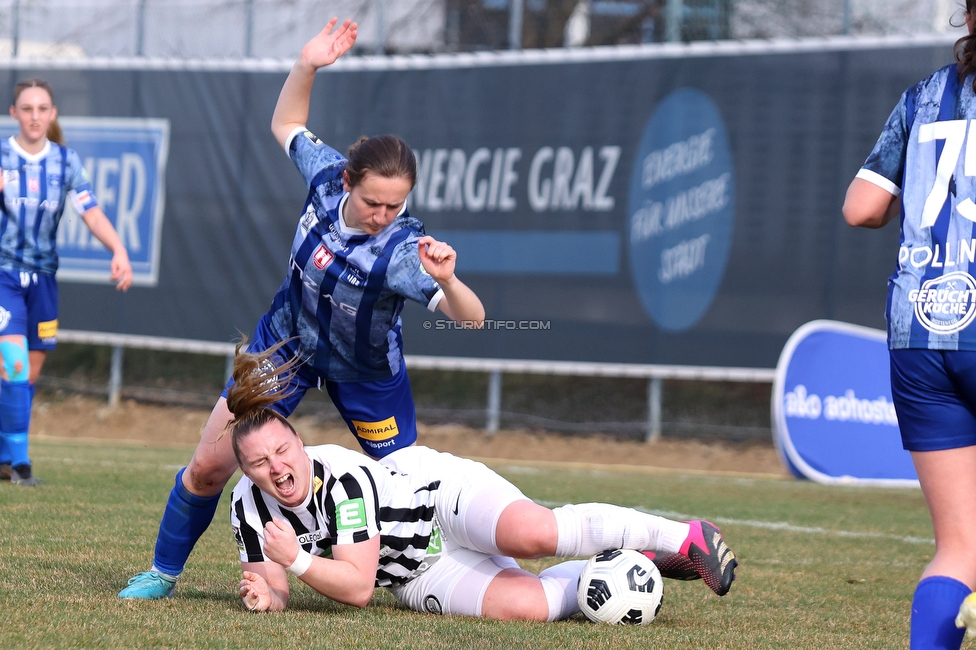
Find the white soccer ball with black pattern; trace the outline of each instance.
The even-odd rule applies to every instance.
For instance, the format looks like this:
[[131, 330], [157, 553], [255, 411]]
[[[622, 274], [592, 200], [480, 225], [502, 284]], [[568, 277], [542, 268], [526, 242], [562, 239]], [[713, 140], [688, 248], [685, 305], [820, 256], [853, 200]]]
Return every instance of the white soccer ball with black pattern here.
[[612, 624], [647, 625], [651, 623], [659, 613], [663, 600], [663, 580], [659, 570], [651, 560], [640, 552], [631, 550], [612, 550], [602, 552], [589, 559], [581, 574], [577, 595], [580, 608], [591, 621]]

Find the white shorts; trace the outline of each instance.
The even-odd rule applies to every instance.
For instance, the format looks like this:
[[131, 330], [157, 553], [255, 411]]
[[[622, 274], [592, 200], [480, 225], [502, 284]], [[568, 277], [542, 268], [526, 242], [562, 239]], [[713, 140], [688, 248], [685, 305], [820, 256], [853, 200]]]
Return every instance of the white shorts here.
[[440, 482], [434, 505], [442, 536], [451, 541], [453, 546], [479, 551], [488, 555], [501, 555], [495, 543], [495, 529], [502, 511], [513, 502], [527, 499], [521, 490], [482, 463], [420, 446], [413, 446], [396, 451], [381, 459], [382, 464], [392, 469], [421, 479], [423, 483]]
[[383, 458], [380, 462], [394, 470], [421, 477], [426, 482], [440, 480], [434, 505], [441, 541], [441, 553], [428, 553], [425, 571], [405, 584], [389, 588], [401, 603], [413, 610], [434, 613], [480, 616], [485, 593], [492, 579], [504, 569], [520, 567], [514, 559], [501, 555], [495, 541], [495, 529], [502, 511], [513, 502], [528, 499], [518, 488], [483, 464], [423, 447], [414, 446], [399, 450]]
[[519, 568], [516, 561], [509, 557], [486, 554], [463, 548], [453, 548], [442, 553], [427, 571], [406, 583], [389, 589], [401, 603], [412, 610], [437, 614], [454, 614], [477, 617], [481, 615], [484, 596], [492, 579], [505, 568]]

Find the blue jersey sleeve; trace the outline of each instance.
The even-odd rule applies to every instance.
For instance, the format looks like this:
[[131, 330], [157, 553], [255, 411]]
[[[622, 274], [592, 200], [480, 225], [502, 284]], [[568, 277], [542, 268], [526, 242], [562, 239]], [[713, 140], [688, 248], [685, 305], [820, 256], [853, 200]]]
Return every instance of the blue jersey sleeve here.
[[394, 248], [391, 261], [388, 267], [386, 279], [387, 287], [399, 295], [417, 302], [432, 311], [435, 310], [443, 294], [438, 284], [423, 268], [419, 260], [418, 245], [419, 235], [412, 235]]
[[873, 150], [856, 176], [871, 182], [896, 195], [900, 194], [903, 178], [908, 140], [906, 105], [907, 93], [904, 93], [895, 109], [891, 113]]
[[89, 177], [77, 153], [73, 150], [67, 148], [67, 164], [65, 179], [69, 196], [76, 210], [80, 214], [99, 205], [93, 191]]
[[339, 152], [323, 142], [310, 131], [303, 129], [296, 129], [287, 143], [289, 155], [301, 173], [308, 188], [321, 185], [327, 195], [337, 195], [343, 192], [342, 174], [347, 161]]

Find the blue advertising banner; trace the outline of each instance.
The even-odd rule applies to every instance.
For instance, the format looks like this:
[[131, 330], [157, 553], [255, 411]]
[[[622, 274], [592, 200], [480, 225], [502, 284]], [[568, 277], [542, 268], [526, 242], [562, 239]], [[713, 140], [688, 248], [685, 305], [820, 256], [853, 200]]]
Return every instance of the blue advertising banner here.
[[840, 322], [819, 320], [804, 324], [789, 338], [777, 365], [772, 398], [773, 437], [784, 463], [799, 477], [826, 484], [868, 484], [890, 486], [917, 486], [918, 482], [910, 454], [902, 448], [895, 409], [891, 397], [886, 332]]
[[[548, 324], [545, 328], [463, 330], [409, 300], [402, 313], [405, 351], [418, 355], [730, 367], [773, 368], [791, 334], [803, 324], [821, 318], [884, 328], [885, 281], [898, 261], [899, 231], [894, 223], [879, 231], [849, 228], [840, 214], [844, 195], [905, 88], [952, 60], [952, 41], [943, 36], [931, 39], [819, 39], [788, 44], [760, 42], [398, 57], [346, 57], [315, 76], [307, 127], [342, 153], [362, 136], [393, 132], [407, 140], [417, 156], [419, 173], [407, 206], [430, 234], [457, 249], [457, 275], [480, 297], [492, 322]], [[309, 190], [270, 130], [273, 109], [291, 63], [264, 61], [187, 62], [79, 62], [71, 67], [0, 61], [0, 85], [37, 74], [53, 85], [62, 114], [67, 140], [89, 168], [97, 197], [129, 248], [141, 284], [123, 294], [106, 283], [108, 256], [71, 214], [61, 228], [62, 282], [59, 320], [65, 329], [226, 342], [254, 328], [285, 276], [291, 243]]]
[[[168, 153], [170, 128], [168, 119], [118, 118], [68, 118], [59, 118], [67, 146], [78, 153], [90, 179], [99, 205], [113, 224], [128, 252], [133, 270], [133, 284], [139, 286], [156, 286], [159, 276], [160, 252], [165, 193], [165, 170]], [[58, 281], [88, 283], [109, 283], [111, 254], [90, 232], [69, 200], [59, 227], [57, 242], [59, 258]], [[17, 126], [12, 118], [0, 119], [0, 139], [17, 134]]]

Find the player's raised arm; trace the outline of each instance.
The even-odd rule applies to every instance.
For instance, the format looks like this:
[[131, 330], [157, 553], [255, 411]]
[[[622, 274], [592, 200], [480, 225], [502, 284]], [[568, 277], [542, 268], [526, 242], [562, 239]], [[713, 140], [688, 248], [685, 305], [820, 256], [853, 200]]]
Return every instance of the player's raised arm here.
[[457, 253], [449, 244], [435, 240], [432, 236], [423, 236], [418, 241], [418, 252], [421, 263], [429, 275], [437, 281], [444, 294], [444, 298], [438, 303], [437, 308], [454, 321], [474, 329], [480, 329], [483, 325], [485, 310], [478, 296], [455, 276], [455, 269]]
[[332, 18], [322, 31], [310, 40], [303, 48], [281, 90], [272, 119], [271, 129], [277, 141], [283, 148], [288, 137], [295, 129], [306, 125], [308, 114], [311, 91], [317, 69], [331, 64], [353, 47], [357, 36], [357, 23], [347, 20], [334, 30], [338, 18]]

